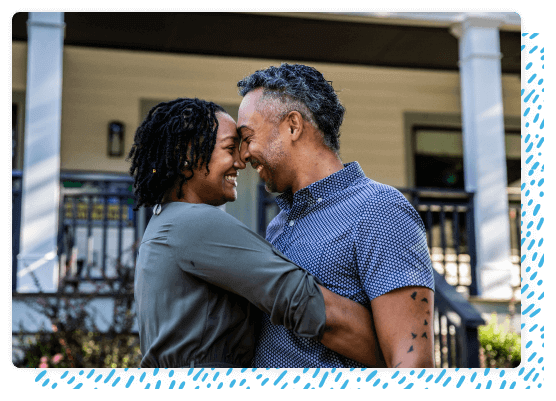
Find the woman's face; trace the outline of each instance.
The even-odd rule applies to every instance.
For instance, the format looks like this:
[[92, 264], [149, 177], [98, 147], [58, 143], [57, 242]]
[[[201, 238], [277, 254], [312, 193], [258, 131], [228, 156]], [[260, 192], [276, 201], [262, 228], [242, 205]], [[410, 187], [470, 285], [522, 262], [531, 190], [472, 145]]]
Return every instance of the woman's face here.
[[239, 148], [240, 138], [237, 132], [235, 121], [227, 114], [221, 112], [216, 114], [219, 124], [215, 146], [208, 166], [210, 171], [208, 175], [206, 171], [205, 166], [195, 171], [194, 176], [185, 183], [184, 191], [189, 193], [192, 197], [189, 201], [192, 203], [203, 203], [215, 206], [219, 206], [227, 202], [234, 202], [237, 198], [237, 185], [238, 169], [245, 169], [245, 164], [241, 160], [239, 154]]

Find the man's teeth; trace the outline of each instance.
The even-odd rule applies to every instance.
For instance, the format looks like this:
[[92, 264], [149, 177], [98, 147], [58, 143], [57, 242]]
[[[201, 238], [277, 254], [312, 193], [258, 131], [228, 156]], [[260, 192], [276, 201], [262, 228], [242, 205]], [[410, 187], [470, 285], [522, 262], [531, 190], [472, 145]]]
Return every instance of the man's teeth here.
[[261, 165], [257, 166], [256, 170], [258, 174], [259, 173], [260, 175], [261, 170], [262, 172], [263, 167], [264, 166]]

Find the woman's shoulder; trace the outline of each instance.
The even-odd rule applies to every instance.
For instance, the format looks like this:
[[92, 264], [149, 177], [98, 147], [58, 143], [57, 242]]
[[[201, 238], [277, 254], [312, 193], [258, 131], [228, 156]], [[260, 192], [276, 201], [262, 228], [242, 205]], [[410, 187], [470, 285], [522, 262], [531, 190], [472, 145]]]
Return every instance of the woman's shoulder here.
[[206, 204], [196, 204], [181, 202], [175, 202], [165, 205], [163, 211], [171, 221], [178, 224], [186, 224], [189, 226], [207, 227], [208, 226], [219, 227], [223, 228], [227, 226], [233, 226], [242, 225], [241, 222], [218, 207]]

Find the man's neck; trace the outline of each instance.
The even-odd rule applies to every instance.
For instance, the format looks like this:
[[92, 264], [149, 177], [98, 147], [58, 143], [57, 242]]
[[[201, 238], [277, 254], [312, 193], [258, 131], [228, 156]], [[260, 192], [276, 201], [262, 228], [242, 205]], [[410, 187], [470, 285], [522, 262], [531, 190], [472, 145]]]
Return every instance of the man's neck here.
[[308, 186], [315, 182], [319, 181], [340, 170], [344, 167], [342, 162], [338, 155], [330, 151], [322, 151], [307, 156], [303, 158], [303, 164], [296, 169], [296, 178], [291, 188], [294, 195], [299, 190]]

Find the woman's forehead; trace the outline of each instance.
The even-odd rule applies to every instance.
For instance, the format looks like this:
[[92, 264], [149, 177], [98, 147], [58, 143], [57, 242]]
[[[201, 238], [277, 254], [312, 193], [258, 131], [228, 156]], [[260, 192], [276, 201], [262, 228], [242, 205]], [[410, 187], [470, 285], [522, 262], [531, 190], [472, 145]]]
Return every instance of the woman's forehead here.
[[232, 117], [227, 114], [222, 113], [218, 113], [217, 116], [219, 122], [219, 126], [217, 134], [217, 141], [225, 141], [230, 139], [235, 141], [239, 141], [239, 133], [238, 135], [236, 124]]

